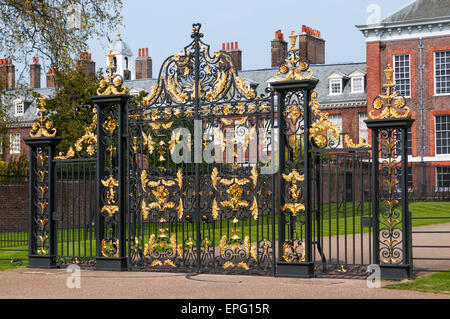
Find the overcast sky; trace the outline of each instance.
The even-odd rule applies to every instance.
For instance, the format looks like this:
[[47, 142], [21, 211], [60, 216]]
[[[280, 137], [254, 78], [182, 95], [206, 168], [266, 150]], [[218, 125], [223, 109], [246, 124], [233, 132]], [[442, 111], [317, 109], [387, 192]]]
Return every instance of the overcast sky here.
[[[355, 25], [365, 24], [377, 14], [372, 4], [378, 6], [382, 19], [413, 1], [409, 0], [317, 0], [313, 1], [299, 0], [269, 0], [183, 1], [177, 0], [161, 1], [124, 0], [124, 27], [121, 31], [123, 40], [128, 43], [133, 51], [133, 59], [137, 57], [139, 48], [149, 48], [149, 53], [153, 60], [153, 75], [157, 76], [162, 62], [169, 56], [179, 51], [191, 41], [190, 36], [192, 23], [200, 22], [205, 36], [204, 42], [209, 43], [214, 51], [220, 49], [223, 42], [239, 42], [239, 46], [243, 53], [243, 70], [266, 68], [270, 67], [270, 41], [274, 38], [276, 30], [281, 29], [286, 40], [292, 29], [299, 33], [303, 24], [322, 32], [322, 36], [326, 41], [326, 63], [365, 62], [365, 38]], [[105, 54], [107, 43], [92, 42], [91, 50], [99, 68], [105, 65]]]

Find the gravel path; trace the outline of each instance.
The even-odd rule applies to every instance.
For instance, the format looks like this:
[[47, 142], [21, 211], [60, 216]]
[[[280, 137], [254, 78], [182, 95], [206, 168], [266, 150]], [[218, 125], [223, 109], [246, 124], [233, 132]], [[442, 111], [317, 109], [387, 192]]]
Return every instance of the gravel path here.
[[153, 273], [120, 273], [93, 271], [81, 271], [81, 289], [69, 289], [66, 285], [67, 279], [70, 274], [63, 270], [55, 270], [45, 271], [29, 269], [20, 269], [0, 272], [0, 299], [8, 298], [21, 299], [95, 299], [99, 298], [144, 299], [232, 299], [236, 298], [245, 299], [331, 299], [423, 299], [436, 298], [450, 299], [450, 296], [384, 289], [368, 289], [365, 280], [317, 279], [306, 279], [240, 276], [210, 275], [187, 276], [183, 274]]

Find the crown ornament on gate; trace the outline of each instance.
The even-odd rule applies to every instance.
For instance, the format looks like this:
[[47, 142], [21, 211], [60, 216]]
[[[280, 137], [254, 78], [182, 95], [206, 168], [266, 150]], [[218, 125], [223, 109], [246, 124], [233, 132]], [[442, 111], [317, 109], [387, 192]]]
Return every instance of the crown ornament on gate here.
[[298, 36], [293, 30], [289, 36], [291, 42], [291, 46], [288, 52], [288, 57], [285, 61], [280, 67], [280, 71], [275, 74], [276, 78], [277, 77], [282, 74], [287, 75], [283, 78], [277, 78], [278, 81], [303, 80], [308, 80], [312, 78], [313, 74], [312, 70], [309, 67], [309, 63], [304, 60], [300, 55], [300, 49], [296, 45], [297, 40]]
[[104, 78], [100, 80], [99, 87], [96, 93], [100, 96], [113, 95], [117, 95], [126, 94], [126, 89], [123, 85], [123, 79], [120, 75], [115, 73], [116, 68], [114, 65], [114, 55], [111, 49], [107, 55], [108, 59], [107, 73]]
[[[394, 71], [389, 63], [387, 67], [384, 71], [386, 76], [386, 82], [383, 86], [381, 94], [376, 97], [373, 102], [373, 106], [374, 110], [371, 111], [370, 114], [371, 119], [377, 119], [400, 118], [405, 118], [410, 116], [410, 109], [406, 105], [406, 101], [404, 97], [400, 96], [395, 91], [395, 84], [393, 81], [393, 77]], [[406, 113], [399, 113], [398, 110], [404, 110]], [[380, 111], [378, 115], [375, 114], [377, 110]]]
[[38, 119], [34, 121], [32, 125], [32, 129], [30, 132], [30, 137], [34, 138], [47, 137], [55, 137], [58, 131], [53, 127], [54, 125], [53, 123], [46, 115], [48, 111], [45, 107], [46, 105], [46, 98], [42, 95], [38, 98], [40, 107], [39, 105], [38, 111], [40, 115]]

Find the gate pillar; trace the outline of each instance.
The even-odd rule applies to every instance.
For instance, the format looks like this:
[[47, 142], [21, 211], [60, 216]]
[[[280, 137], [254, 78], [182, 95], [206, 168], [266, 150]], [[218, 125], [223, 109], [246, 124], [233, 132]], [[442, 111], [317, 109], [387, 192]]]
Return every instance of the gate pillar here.
[[24, 139], [25, 143], [30, 147], [30, 178], [29, 182], [30, 194], [29, 237], [29, 268], [52, 268], [56, 267], [56, 230], [54, 217], [55, 171], [55, 165], [53, 161], [55, 154], [55, 149], [62, 139], [56, 137], [56, 129], [54, 129], [52, 121], [47, 118], [47, 111], [45, 108], [45, 98], [41, 96], [39, 110], [40, 118], [33, 123], [32, 131], [30, 133], [30, 138]]
[[121, 76], [114, 73], [116, 68], [113, 63], [114, 55], [111, 50], [108, 56], [109, 63], [105, 77], [100, 83], [100, 87], [97, 91], [98, 96], [91, 98], [97, 109], [97, 156], [96, 179], [97, 198], [96, 203], [96, 270], [104, 270], [123, 271], [127, 270], [126, 235], [125, 231], [126, 223], [126, 197], [125, 188], [126, 146], [127, 107], [130, 96], [126, 95], [126, 88], [122, 86], [123, 80]]
[[125, 233], [126, 221], [126, 212], [125, 205], [126, 201], [125, 186], [126, 181], [125, 177], [126, 131], [126, 110], [130, 96], [126, 95], [108, 95], [106, 96], [98, 96], [91, 98], [97, 108], [97, 156], [96, 179], [97, 198], [96, 203], [96, 235], [97, 247], [96, 270], [105, 270], [122, 271], [127, 270], [126, 237]]
[[414, 121], [408, 117], [410, 112], [406, 105], [406, 99], [395, 93], [393, 79], [393, 70], [389, 64], [385, 72], [387, 81], [383, 86], [383, 92], [373, 100], [373, 109], [369, 114], [371, 119], [365, 122], [372, 133], [372, 196], [373, 228], [373, 262], [381, 267], [381, 280], [402, 280], [411, 276], [412, 264], [412, 241], [411, 218], [408, 206], [408, 132]]
[[277, 197], [278, 201], [278, 238], [277, 275], [287, 277], [298, 277], [309, 278], [314, 276], [312, 233], [312, 191], [311, 187], [312, 173], [309, 134], [311, 119], [311, 113], [309, 107], [311, 94], [319, 81], [314, 79], [307, 80], [297, 80], [274, 82], [272, 86], [278, 97], [276, 118], [278, 122], [279, 137], [279, 145], [278, 154], [279, 158], [278, 187]]

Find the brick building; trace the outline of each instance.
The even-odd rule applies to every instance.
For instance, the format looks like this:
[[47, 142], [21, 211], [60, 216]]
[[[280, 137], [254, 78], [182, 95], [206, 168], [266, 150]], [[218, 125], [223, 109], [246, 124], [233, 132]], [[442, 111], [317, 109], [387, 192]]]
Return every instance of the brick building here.
[[[302, 57], [311, 63], [311, 68], [314, 74], [320, 81], [316, 89], [319, 95], [319, 101], [330, 115], [330, 119], [356, 141], [362, 138], [367, 140], [368, 134], [364, 121], [367, 117], [366, 106], [366, 67], [365, 62], [336, 64], [325, 64], [325, 41], [322, 37], [320, 32], [303, 25], [299, 32], [298, 45], [301, 49]], [[142, 91], [148, 91], [158, 81], [153, 77], [152, 62], [148, 48], [138, 49], [138, 56], [135, 61], [135, 75], [131, 63], [132, 53], [130, 48], [118, 34], [117, 38], [112, 42], [108, 49], [113, 51], [115, 58], [116, 72], [125, 78], [124, 85], [129, 88], [130, 94], [135, 95]], [[271, 49], [271, 57], [267, 62], [272, 67], [255, 70], [246, 70], [242, 63], [242, 56], [246, 52], [239, 48], [238, 42], [223, 43], [221, 49], [230, 54], [241, 77], [245, 79], [248, 85], [255, 89], [258, 94], [263, 94], [272, 81], [276, 81], [274, 75], [279, 71], [279, 67], [287, 56], [288, 43], [284, 39], [283, 33], [279, 29], [275, 34], [275, 38], [268, 43]], [[9, 131], [9, 146], [1, 148], [3, 159], [7, 161], [12, 157], [24, 153], [28, 154], [28, 150], [23, 141], [29, 134], [33, 120], [37, 117], [37, 110], [35, 102], [30, 96], [24, 95], [14, 101], [8, 101], [11, 105], [9, 116], [15, 120], [15, 124]], [[45, 96], [50, 96], [54, 93], [55, 78], [58, 73], [54, 70], [50, 69], [46, 75], [46, 88], [41, 88], [40, 77], [41, 68], [38, 58], [34, 58], [30, 68], [30, 88]], [[79, 60], [84, 63], [87, 70], [95, 72], [95, 68], [90, 55], [82, 53]], [[2, 70], [0, 67], [0, 80]]]
[[380, 93], [382, 84], [385, 80], [383, 70], [389, 64], [393, 67], [397, 93], [406, 97], [407, 105], [411, 110], [415, 122], [410, 133], [411, 142], [409, 146], [410, 158], [409, 182], [410, 189], [420, 193], [422, 185], [426, 185], [425, 191], [450, 191], [450, 6], [448, 0], [418, 0], [401, 9], [375, 25], [360, 25], [356, 27], [362, 31], [366, 39], [367, 57], [367, 100], [370, 112], [375, 97]]

